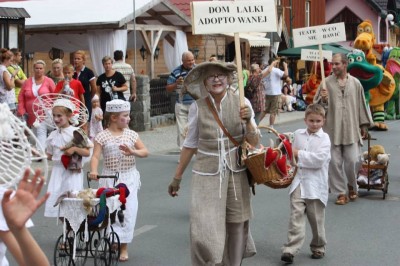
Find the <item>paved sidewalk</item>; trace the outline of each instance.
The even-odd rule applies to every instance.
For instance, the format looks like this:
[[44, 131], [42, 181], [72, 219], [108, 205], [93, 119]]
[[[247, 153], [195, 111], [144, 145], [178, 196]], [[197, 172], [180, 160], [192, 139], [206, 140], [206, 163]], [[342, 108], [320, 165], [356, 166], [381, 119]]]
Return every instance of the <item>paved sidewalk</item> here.
[[[158, 127], [151, 130], [142, 132], [138, 132], [140, 137], [150, 152], [150, 154], [163, 154], [161, 155], [170, 154], [179, 154], [179, 149], [177, 148], [176, 131], [176, 125], [172, 125], [168, 126]], [[304, 118], [304, 111], [294, 111], [292, 112], [284, 112], [279, 114], [276, 119], [276, 125], [294, 121], [300, 120]], [[269, 123], [269, 115], [261, 121], [260, 125], [267, 126]]]

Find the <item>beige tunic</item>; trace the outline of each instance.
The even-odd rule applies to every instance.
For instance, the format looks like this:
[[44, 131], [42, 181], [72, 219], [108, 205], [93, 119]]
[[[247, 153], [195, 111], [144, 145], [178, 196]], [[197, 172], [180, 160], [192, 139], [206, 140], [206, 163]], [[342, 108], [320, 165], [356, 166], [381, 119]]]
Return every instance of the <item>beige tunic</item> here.
[[[373, 123], [365, 102], [364, 90], [359, 80], [347, 73], [347, 80], [344, 91], [339, 86], [336, 76], [332, 75], [326, 78], [326, 86], [328, 90], [328, 101], [326, 118], [326, 122], [323, 129], [329, 135], [333, 145], [347, 145], [357, 143], [362, 144], [362, 138], [360, 132], [360, 127], [363, 126], [370, 127]], [[314, 98], [314, 103], [322, 103], [320, 95], [321, 83]]]
[[[236, 197], [242, 199], [237, 203], [242, 205], [242, 211], [236, 214], [233, 222], [239, 223], [247, 221], [251, 218], [252, 214], [250, 198], [250, 190], [245, 169], [236, 165], [236, 148], [226, 136], [221, 135], [219, 127], [203, 98], [197, 101], [198, 107], [198, 117], [199, 139], [196, 160], [193, 166], [191, 210], [190, 230], [192, 258], [192, 265], [213, 265], [222, 262], [223, 258], [226, 240], [226, 206], [229, 180], [234, 180]], [[220, 115], [221, 120], [231, 135], [240, 142], [243, 138], [244, 133], [239, 115], [239, 97], [232, 93], [228, 93], [222, 101]], [[244, 257], [255, 255], [255, 248], [253, 240], [249, 231], [249, 236]]]

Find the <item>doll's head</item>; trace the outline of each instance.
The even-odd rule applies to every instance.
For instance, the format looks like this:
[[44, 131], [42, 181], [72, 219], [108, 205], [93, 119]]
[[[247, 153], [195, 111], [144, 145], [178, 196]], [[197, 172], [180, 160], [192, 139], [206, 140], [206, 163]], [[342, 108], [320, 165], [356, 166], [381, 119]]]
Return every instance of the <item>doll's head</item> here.
[[73, 140], [72, 140], [75, 146], [80, 147], [88, 147], [89, 143], [88, 142], [88, 138], [86, 134], [82, 128], [77, 128], [79, 129], [74, 130], [73, 135]]
[[73, 133], [73, 139], [74, 143], [82, 143], [83, 139], [83, 136], [80, 134], [79, 133], [76, 129]]

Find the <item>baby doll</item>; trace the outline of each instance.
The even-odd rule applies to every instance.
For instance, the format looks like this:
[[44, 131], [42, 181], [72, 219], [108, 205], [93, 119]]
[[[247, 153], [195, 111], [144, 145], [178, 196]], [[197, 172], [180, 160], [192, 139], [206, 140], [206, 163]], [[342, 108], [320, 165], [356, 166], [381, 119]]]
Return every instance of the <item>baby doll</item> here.
[[90, 124], [90, 133], [89, 135], [91, 139], [95, 139], [94, 138], [97, 134], [103, 130], [102, 122], [103, 118], [103, 112], [101, 108], [100, 109], [100, 104], [98, 95], [95, 95], [92, 99], [92, 114]]
[[[83, 129], [79, 128], [73, 132], [73, 139], [63, 147], [60, 148], [60, 150], [64, 151], [72, 147], [85, 148], [89, 148], [88, 138], [86, 134]], [[80, 173], [82, 168], [82, 156], [76, 153], [75, 153], [70, 156], [64, 155], [62, 155], [61, 160], [65, 168], [74, 172]]]

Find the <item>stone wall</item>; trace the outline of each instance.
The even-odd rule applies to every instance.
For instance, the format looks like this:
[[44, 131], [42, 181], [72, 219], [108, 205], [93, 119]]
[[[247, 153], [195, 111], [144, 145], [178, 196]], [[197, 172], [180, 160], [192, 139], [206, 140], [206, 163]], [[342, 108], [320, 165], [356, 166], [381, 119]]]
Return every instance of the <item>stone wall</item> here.
[[168, 101], [171, 102], [171, 108], [170, 113], [160, 115], [156, 115], [151, 117], [151, 106], [150, 85], [150, 81], [149, 76], [145, 75], [136, 75], [137, 89], [137, 98], [136, 102], [131, 102], [131, 110], [129, 127], [133, 130], [138, 132], [151, 130], [157, 127], [170, 125], [175, 124], [174, 104], [175, 102], [175, 93], [171, 93], [170, 98]]
[[151, 130], [150, 119], [150, 109], [151, 105], [150, 98], [150, 80], [148, 76], [144, 75], [136, 75], [137, 89], [137, 98], [136, 102], [131, 102], [131, 116], [130, 114], [131, 120], [129, 126], [132, 129], [138, 132], [142, 131]]

